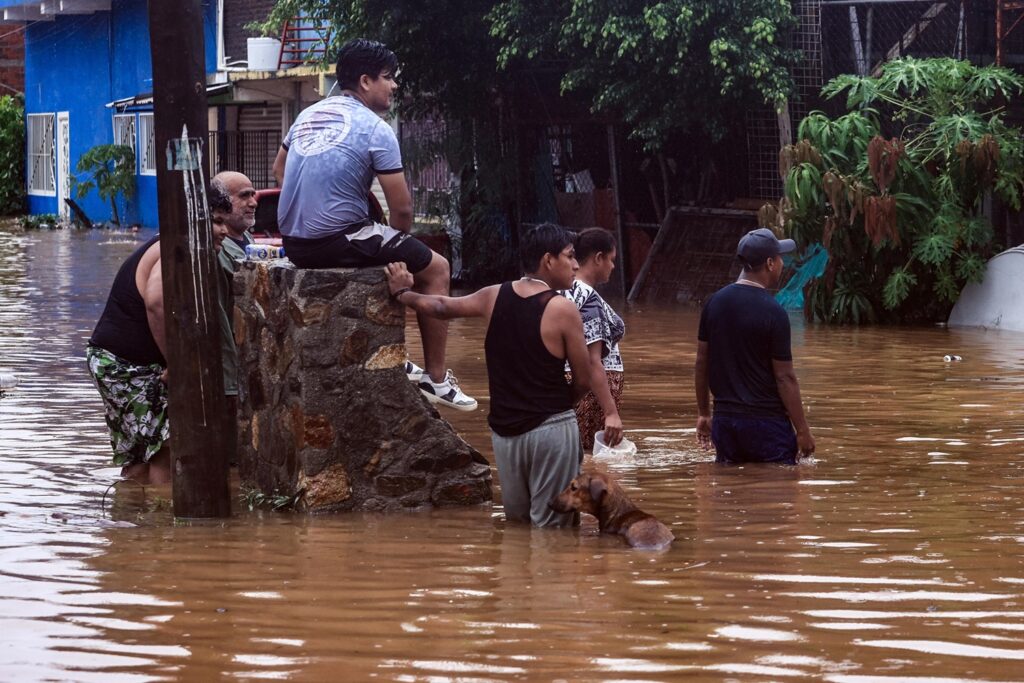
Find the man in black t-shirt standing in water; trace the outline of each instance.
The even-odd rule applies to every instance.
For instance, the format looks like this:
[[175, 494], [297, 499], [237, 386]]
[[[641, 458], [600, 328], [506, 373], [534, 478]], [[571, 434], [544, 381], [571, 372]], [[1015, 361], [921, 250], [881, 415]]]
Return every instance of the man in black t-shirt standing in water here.
[[[769, 228], [760, 228], [746, 234], [740, 241], [737, 250], [743, 269], [738, 280], [715, 293], [704, 306], [699, 325], [695, 380], [698, 411], [697, 440], [704, 449], [716, 449], [716, 463], [764, 462], [796, 464], [798, 454], [807, 456], [815, 451], [815, 443], [804, 414], [798, 382], [793, 369], [788, 315], [768, 290], [778, 287], [783, 267], [782, 254], [795, 250], [794, 240], [778, 240]], [[714, 397], [714, 417], [712, 421], [709, 391]]]
[[[487, 320], [485, 354], [490, 390], [490, 411], [488, 416], [506, 519], [531, 523], [535, 526], [570, 526], [577, 516], [553, 511], [547, 504], [578, 475], [582, 452], [574, 405], [590, 391], [589, 357], [584, 338], [582, 321], [575, 304], [555, 291], [569, 288], [579, 267], [575, 257], [573, 232], [552, 224], [541, 224], [524, 235], [520, 243], [521, 263], [525, 276], [518, 280], [488, 287], [461, 298], [412, 292], [413, 277], [404, 263], [390, 263], [386, 268], [392, 297], [422, 315], [443, 319], [481, 316]], [[563, 369], [567, 359], [572, 372], [573, 382], [567, 385]]]

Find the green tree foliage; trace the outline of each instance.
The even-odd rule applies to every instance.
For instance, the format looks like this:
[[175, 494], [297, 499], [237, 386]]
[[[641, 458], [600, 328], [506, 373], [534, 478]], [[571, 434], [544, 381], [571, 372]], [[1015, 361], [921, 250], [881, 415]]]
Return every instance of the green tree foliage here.
[[832, 119], [821, 112], [812, 112], [798, 127], [800, 142], [782, 149], [779, 165], [786, 182], [779, 220], [800, 245], [822, 242], [831, 256], [823, 277], [812, 283], [805, 299], [808, 317], [832, 323], [858, 323], [878, 320], [917, 321], [945, 319], [965, 283], [979, 280], [994, 249], [992, 225], [981, 212], [984, 196], [990, 192], [1014, 209], [1020, 209], [1020, 194], [1024, 186], [1024, 149], [1019, 132], [1006, 126], [1000, 104], [1024, 91], [1024, 80], [1008, 69], [993, 66], [981, 67], [950, 59], [919, 60], [907, 58], [886, 63], [878, 77], [845, 75], [832, 80], [822, 91], [829, 99], [844, 95], [849, 113]]
[[657, 151], [678, 131], [701, 131], [717, 141], [744, 107], [757, 100], [780, 106], [793, 89], [788, 67], [798, 54], [786, 47], [785, 33], [795, 22], [788, 0], [671, 0], [640, 2], [629, 0], [499, 0], [489, 14], [493, 34], [503, 40], [498, 59], [503, 67], [520, 60], [554, 59], [564, 70], [562, 89], [590, 95], [594, 110], [623, 118], [648, 151]]
[[310, 18], [333, 27], [327, 59], [333, 65], [337, 48], [352, 38], [362, 37], [382, 41], [399, 55], [398, 112], [408, 120], [431, 118], [445, 121], [444, 137], [417, 142], [403, 151], [409, 169], [417, 163], [431, 164], [435, 154], [442, 154], [461, 182], [457, 197], [463, 233], [464, 256], [478, 279], [494, 279], [516, 268], [513, 254], [502, 236], [514, 209], [516, 185], [512, 130], [507, 121], [507, 107], [512, 100], [513, 73], [497, 72], [498, 41], [490, 35], [486, 16], [493, 3], [486, 0], [387, 0], [279, 0], [262, 29], [267, 34], [279, 33], [285, 20], [302, 12]]
[[789, 64], [796, 53], [785, 49], [784, 31], [794, 23], [788, 0], [644, 0], [343, 0], [279, 0], [262, 29], [267, 35], [278, 35], [285, 20], [300, 13], [333, 26], [330, 61], [336, 48], [354, 36], [383, 41], [399, 55], [400, 113], [405, 118], [438, 117], [446, 121], [447, 139], [428, 143], [443, 152], [460, 181], [459, 209], [467, 249], [480, 249], [480, 266], [504, 260], [515, 269], [503, 234], [516, 204], [517, 143], [514, 126], [520, 116], [543, 120], [546, 104], [535, 97], [549, 84], [573, 91], [594, 110], [625, 121], [632, 136], [655, 153], [677, 132], [705, 132], [717, 140], [741, 114], [750, 97], [773, 103], [781, 102], [790, 90]]
[[82, 155], [76, 165], [77, 173], [86, 175], [86, 180], [79, 180], [76, 176], [71, 179], [77, 198], [82, 199], [95, 188], [102, 199], [111, 202], [113, 223], [121, 225], [116, 201], [119, 195], [129, 199], [135, 195], [135, 159], [134, 152], [130, 146], [108, 144], [95, 146]]
[[5, 95], [0, 98], [0, 214], [8, 214], [20, 212], [24, 207], [25, 184], [24, 180], [25, 158], [25, 123], [23, 102], [20, 97]]

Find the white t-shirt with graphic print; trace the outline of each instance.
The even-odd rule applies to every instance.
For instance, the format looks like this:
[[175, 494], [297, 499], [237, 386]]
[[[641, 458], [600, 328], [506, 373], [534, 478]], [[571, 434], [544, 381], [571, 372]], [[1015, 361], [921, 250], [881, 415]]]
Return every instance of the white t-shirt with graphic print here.
[[356, 98], [346, 95], [324, 99], [301, 112], [281, 143], [288, 152], [278, 210], [279, 227], [282, 234], [291, 237], [310, 239], [326, 237], [367, 218], [369, 214], [367, 197], [375, 175], [403, 172], [399, 141], [390, 125]]

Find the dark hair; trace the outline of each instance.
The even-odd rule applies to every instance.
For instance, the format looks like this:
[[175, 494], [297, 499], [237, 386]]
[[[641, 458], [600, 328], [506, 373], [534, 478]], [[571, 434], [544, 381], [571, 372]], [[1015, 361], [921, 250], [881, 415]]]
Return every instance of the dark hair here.
[[576, 258], [580, 265], [593, 255], [600, 253], [609, 254], [616, 249], [616, 241], [611, 231], [598, 227], [592, 227], [584, 230], [577, 234], [574, 242]]
[[343, 89], [356, 90], [362, 75], [367, 74], [373, 79], [377, 79], [384, 71], [394, 75], [398, 66], [398, 61], [396, 55], [382, 43], [363, 39], [355, 39], [346, 43], [339, 51], [336, 72], [338, 86]]
[[768, 257], [755, 264], [751, 264], [741, 257], [737, 257], [738, 260], [743, 270], [748, 273], [757, 273], [763, 270], [767, 266]]
[[574, 234], [566, 228], [550, 223], [545, 223], [537, 226], [528, 231], [522, 238], [520, 242], [520, 262], [525, 273], [536, 272], [541, 260], [545, 254], [560, 254], [565, 247], [574, 244]]
[[231, 197], [225, 186], [220, 180], [214, 179], [210, 183], [207, 193], [208, 208], [211, 212], [218, 211], [230, 214], [233, 208]]

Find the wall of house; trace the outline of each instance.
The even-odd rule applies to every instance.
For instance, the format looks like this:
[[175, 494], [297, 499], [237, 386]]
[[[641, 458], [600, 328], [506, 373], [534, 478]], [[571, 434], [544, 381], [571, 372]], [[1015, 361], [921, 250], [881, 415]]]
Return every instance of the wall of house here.
[[242, 61], [247, 60], [247, 37], [258, 37], [258, 32], [249, 31], [245, 28], [249, 23], [265, 21], [277, 0], [224, 0], [225, 51], [225, 55], [228, 62]]
[[0, 29], [0, 94], [13, 94], [23, 92], [24, 88], [24, 34], [20, 31], [14, 31], [5, 26]]
[[[113, 143], [113, 109], [104, 105], [115, 100], [152, 92], [152, 73], [146, 0], [113, 0], [110, 11], [91, 14], [57, 16], [54, 21], [29, 24], [25, 32], [25, 83], [26, 113], [68, 112], [70, 127], [70, 157], [72, 172], [82, 154], [95, 145]], [[136, 194], [132, 201], [122, 204], [122, 219], [150, 227], [158, 224], [155, 175], [139, 175], [137, 158]], [[216, 0], [203, 0], [206, 73], [216, 72]], [[93, 221], [111, 219], [110, 203], [102, 201], [94, 191], [78, 202]], [[29, 195], [29, 211], [34, 214], [58, 212], [57, 197]], [[136, 149], [144, 142], [138, 140], [139, 125], [136, 120]]]

